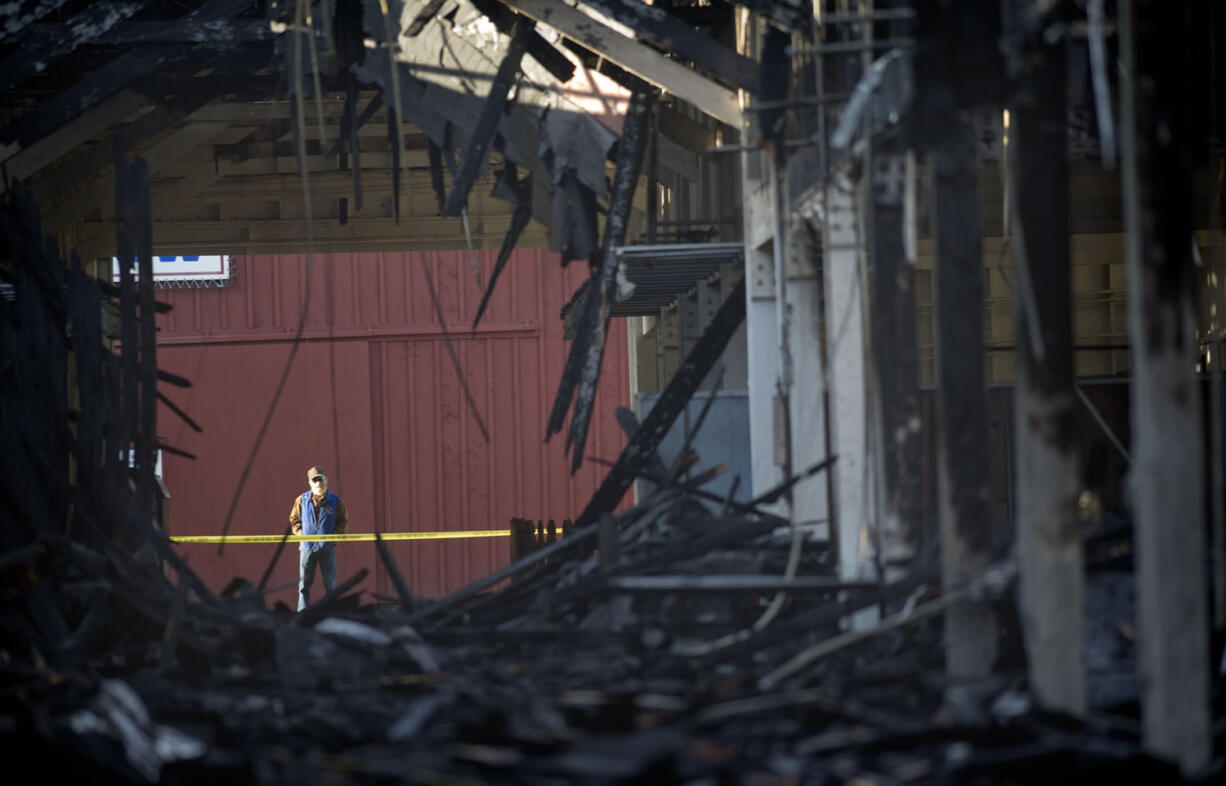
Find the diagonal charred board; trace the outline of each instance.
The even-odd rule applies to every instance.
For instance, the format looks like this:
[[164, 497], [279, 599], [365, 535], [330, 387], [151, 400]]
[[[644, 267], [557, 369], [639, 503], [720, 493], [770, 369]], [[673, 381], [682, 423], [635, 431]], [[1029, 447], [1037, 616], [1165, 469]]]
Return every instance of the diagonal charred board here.
[[[171, 62], [187, 61], [200, 56], [193, 48], [175, 44], [155, 44], [145, 48], [129, 50], [87, 76], [42, 105], [0, 131], [0, 139], [7, 141], [17, 140], [24, 145], [45, 136], [127, 85]], [[250, 4], [241, 0], [210, 0], [183, 18], [167, 24], [175, 24], [190, 28], [204, 27], [206, 23], [219, 17], [227, 17]]]
[[[575, 526], [566, 537], [529, 554], [508, 566], [492, 573], [448, 595], [434, 603], [413, 613], [407, 621], [412, 625], [434, 617], [469, 600], [481, 592], [505, 580], [537, 566], [549, 558], [573, 550], [577, 551], [589, 546], [589, 542], [597, 537], [600, 524], [589, 524], [583, 527]], [[618, 524], [633, 522], [646, 511], [666, 502], [699, 485], [697, 481], [687, 481], [676, 487], [662, 491], [646, 502], [624, 511], [613, 517]]]
[[16, 141], [25, 146], [47, 135], [132, 82], [172, 60], [179, 60], [189, 56], [183, 47], [172, 45], [158, 45], [144, 49], [127, 52], [98, 69], [0, 131], [0, 140], [7, 142]]
[[[528, 34], [525, 46], [527, 55], [531, 57], [561, 83], [568, 82], [574, 75], [575, 67], [571, 60], [560, 52], [533, 29]], [[515, 13], [496, 0], [472, 0], [474, 6], [489, 18], [502, 33], [511, 36], [516, 21], [530, 22], [530, 20]]]
[[497, 70], [476, 126], [471, 132], [461, 160], [460, 167], [453, 180], [452, 189], [445, 203], [443, 213], [449, 216], [458, 216], [466, 205], [468, 195], [479, 173], [484, 166], [500, 122], [503, 116], [506, 102], [520, 65], [525, 49], [526, 36], [533, 30], [533, 23], [528, 20], [517, 20], [505, 55]]
[[693, 62], [699, 68], [728, 86], [754, 91], [758, 88], [758, 66], [754, 61], [726, 47], [659, 7], [646, 4], [638, 0], [583, 0], [582, 4], [633, 29], [641, 39]]
[[[63, 164], [46, 173], [30, 186], [44, 213], [49, 214], [54, 198], [75, 190], [91, 179], [112, 170], [114, 162], [114, 151], [106, 145], [96, 145], [65, 160]], [[216, 93], [194, 89], [184, 90], [185, 94], [143, 115], [135, 121], [117, 127], [115, 132], [121, 136], [123, 144], [130, 150], [144, 147], [149, 140], [168, 129], [202, 107], [215, 97]]]
[[[355, 133], [363, 127], [383, 105], [383, 94], [377, 94], [372, 97], [370, 101], [360, 114], [353, 118], [354, 127], [351, 133]], [[326, 159], [340, 154], [343, 148], [344, 138], [339, 138], [325, 155]], [[277, 134], [276, 139], [283, 135]]]
[[824, 593], [855, 591], [877, 592], [880, 586], [874, 582], [848, 582], [825, 576], [801, 576], [790, 578], [762, 574], [696, 575], [683, 574], [679, 575], [617, 576], [605, 579], [605, 586], [610, 591], [634, 593], [680, 593], [689, 592], [712, 593], [769, 593], [782, 591], [795, 592]]
[[400, 571], [383, 537], [381, 532], [376, 531], [376, 543], [379, 556], [387, 569], [389, 577], [395, 589], [402, 608], [407, 611], [412, 610], [413, 604], [411, 592]]
[[[628, 440], [632, 440], [641, 426], [640, 422], [633, 411], [625, 407], [618, 407], [615, 411], [615, 418], [625, 434]], [[661, 479], [661, 483], [668, 475], [668, 470], [658, 452], [652, 450], [644, 468], [644, 473]]]
[[515, 206], [510, 225], [474, 318], [472, 326], [476, 328], [487, 307], [496, 285], [521, 234], [531, 220], [532, 176], [531, 171], [521, 180], [517, 179], [514, 165], [508, 162], [501, 175], [494, 193], [498, 194], [502, 185], [511, 193]]
[[630, 486], [639, 470], [653, 455], [679, 414], [722, 354], [730, 339], [745, 318], [745, 287], [743, 279], [733, 290], [717, 312], [710, 325], [695, 345], [644, 420], [642, 425], [621, 453], [617, 461], [576, 522], [577, 527], [596, 520], [601, 513], [614, 509]]
[[[565, 386], [577, 387], [575, 406], [566, 446], [571, 450], [571, 470], [576, 473], [582, 462], [615, 294], [618, 263], [616, 249], [624, 244], [635, 191], [642, 165], [649, 119], [656, 97], [656, 90], [641, 84], [632, 96], [624, 122], [605, 233], [600, 264], [593, 272], [594, 287], [588, 294], [584, 307], [586, 342], [572, 344], [572, 356], [582, 353], [578, 366], [579, 378], [564, 379], [559, 392], [559, 401], [571, 394]], [[556, 421], [550, 420], [551, 430]]]
[[419, 35], [425, 27], [441, 9], [447, 0], [429, 0], [421, 9], [407, 28], [405, 28], [403, 34], [408, 37], [415, 37]]
[[21, 34], [27, 26], [64, 5], [65, 0], [26, 0], [22, 2], [8, 3], [0, 10], [5, 16], [0, 24], [0, 42], [6, 42]]
[[0, 91], [7, 91], [29, 78], [43, 71], [56, 60], [70, 53], [86, 42], [94, 39], [130, 17], [142, 7], [143, 3], [127, 2], [105, 2], [93, 4], [66, 22], [52, 29], [40, 31], [26, 37], [21, 49], [0, 62]]
[[348, 592], [356, 587], [365, 579], [369, 572], [368, 568], [361, 568], [350, 578], [336, 585], [318, 601], [299, 613], [296, 621], [300, 626], [308, 627], [321, 620], [334, 610]]
[[192, 25], [179, 21], [147, 22], [131, 22], [116, 26], [94, 39], [91, 43], [111, 45], [122, 45], [168, 43], [190, 44], [213, 49], [231, 49], [243, 44], [255, 44], [273, 41], [278, 34], [271, 29], [267, 21], [255, 19], [216, 19]]

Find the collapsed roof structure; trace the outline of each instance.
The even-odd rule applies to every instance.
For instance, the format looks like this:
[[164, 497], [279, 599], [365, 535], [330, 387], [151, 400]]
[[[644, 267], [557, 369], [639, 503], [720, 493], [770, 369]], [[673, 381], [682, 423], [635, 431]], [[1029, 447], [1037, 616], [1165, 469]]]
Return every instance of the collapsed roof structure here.
[[[1121, 744], [1093, 763], [1126, 764], [1145, 752], [1175, 762], [1188, 777], [1213, 771], [1223, 690], [1213, 665], [1226, 627], [1226, 550], [1219, 388], [1210, 387], [1202, 419], [1203, 382], [1221, 386], [1223, 108], [1216, 99], [1222, 16], [1211, 1], [1172, 10], [1152, 0], [937, 2], [439, 0], [322, 2], [25, 0], [5, 6], [0, 31], [0, 163], [4, 176], [3, 420], [0, 471], [17, 526], [5, 529], [0, 569], [18, 603], [4, 618], [5, 669], [38, 697], [5, 710], [13, 718], [53, 706], [54, 734], [24, 716], [10, 724], [48, 749], [78, 744], [86, 763], [107, 760], [87, 740], [119, 740], [118, 778], [159, 780], [177, 760], [208, 762], [185, 778], [213, 776], [227, 764], [153, 724], [139, 701], [87, 657], [94, 647], [124, 670], [244, 679], [267, 666], [267, 651], [345, 645], [369, 656], [348, 675], [382, 685], [431, 683], [435, 670], [410, 624], [459, 639], [517, 630], [552, 642], [576, 624], [621, 636], [619, 657], [669, 647], [650, 667], [693, 677], [694, 645], [657, 628], [679, 623], [672, 593], [755, 593], [767, 610], [747, 626], [730, 602], [701, 608], [742, 655], [746, 685], [670, 703], [636, 682], [635, 707], [664, 708], [664, 724], [705, 724], [790, 706], [786, 688], [833, 715], [809, 659], [908, 624], [923, 595], [915, 571], [944, 587], [923, 613], [943, 616], [943, 701], [966, 710], [984, 702], [1007, 628], [1024, 640], [1024, 681], [1035, 702]], [[358, 628], [344, 586], [294, 623], [259, 605], [268, 575], [217, 598], [145, 519], [153, 497], [158, 386], [188, 383], [158, 372], [152, 256], [209, 249], [247, 253], [499, 248], [486, 301], [515, 245], [531, 243], [589, 265], [590, 277], [567, 311], [574, 335], [544, 436], [565, 432], [573, 469], [581, 463], [611, 318], [698, 314], [647, 416], [576, 523], [578, 540], [516, 565], [431, 606], [399, 590], [394, 613]], [[1105, 521], [1076, 449], [1083, 404], [1130, 469], [1128, 536], [1106, 526], [1112, 546], [1134, 551], [1139, 684], [1136, 728], [1093, 723], [1087, 662], [1087, 528]], [[731, 346], [737, 346], [748, 396], [752, 500], [723, 499], [718, 519], [694, 512], [701, 483], [655, 455], [664, 436]], [[522, 781], [589, 777], [593, 756], [610, 781], [660, 777], [659, 759], [694, 767], [662, 775], [717, 779], [744, 729], [731, 723], [716, 754], [690, 756], [699, 738], [673, 737], [624, 770], [578, 744], [572, 728], [485, 749], [477, 732], [452, 739], [466, 776], [523, 763]], [[887, 767], [895, 781], [971, 778], [993, 766], [946, 738], [945, 766], [865, 755], [849, 766], [805, 768], [825, 750], [853, 748], [857, 737], [840, 726], [838, 740], [756, 731], [736, 754], [782, 779], [804, 773], [844, 778]], [[1007, 353], [1012, 396], [1004, 427], [1013, 567], [1002, 570], [990, 526], [985, 379], [997, 372], [987, 353]], [[1127, 388], [1132, 443], [1126, 446], [1081, 390], [1076, 352], [1102, 352]], [[1109, 343], [1075, 345], [1074, 255], [1092, 250]], [[933, 433], [940, 559], [924, 564], [922, 375], [935, 387]], [[671, 170], [685, 199], [715, 210], [677, 211], [672, 244], [662, 242], [661, 169]], [[398, 762], [381, 749], [369, 769], [313, 757], [316, 776], [391, 777]], [[375, 735], [413, 737], [449, 698], [424, 698]], [[657, 484], [659, 509], [611, 516], [636, 478]], [[250, 779], [279, 783], [296, 769], [260, 770], [263, 748], [238, 756]], [[984, 290], [985, 251], [1008, 290], [1006, 314]], [[985, 345], [984, 303], [1010, 326], [1004, 344]], [[787, 602], [792, 643], [758, 637]], [[85, 704], [54, 690], [60, 672], [80, 675]], [[536, 578], [506, 596], [480, 593], [531, 570]], [[231, 644], [244, 656], [214, 673], [204, 661]], [[113, 256], [140, 261], [113, 285], [106, 279]], [[1016, 569], [1018, 622], [999, 606]], [[917, 352], [917, 323], [934, 333], [928, 366]], [[839, 722], [889, 724], [893, 719], [850, 711]], [[920, 281], [930, 289], [931, 314], [916, 314]], [[462, 651], [450, 661], [469, 678], [478, 670]], [[786, 740], [789, 761], [774, 761], [770, 740]], [[707, 572], [725, 556], [740, 578]], [[106, 632], [132, 609], [140, 624]], [[156, 588], [144, 599], [125, 571]], [[104, 348], [104, 331], [122, 342], [119, 356]], [[919, 732], [894, 723], [891, 740]], [[284, 677], [265, 670], [261, 691]]]

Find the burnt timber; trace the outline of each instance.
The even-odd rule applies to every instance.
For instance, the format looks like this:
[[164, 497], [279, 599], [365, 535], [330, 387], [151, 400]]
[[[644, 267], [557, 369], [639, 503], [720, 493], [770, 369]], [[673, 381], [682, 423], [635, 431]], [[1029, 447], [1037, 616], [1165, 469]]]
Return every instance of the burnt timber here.
[[[1226, 366], [1226, 102], [1225, 13], [1211, 0], [1026, 0], [962, 4], [923, 0], [336, 0], [22, 0], [0, 8], [0, 479], [8, 505], [0, 533], [0, 726], [16, 751], [14, 782], [216, 783], [1075, 783], [1138, 775], [1147, 782], [1216, 783], [1226, 768], [1226, 531], [1222, 375]], [[565, 430], [568, 471], [599, 471], [597, 491], [531, 538], [513, 511], [512, 557], [443, 597], [422, 597], [375, 522], [375, 555], [300, 614], [273, 600], [278, 544], [266, 571], [213, 585], [176, 542], [158, 464], [209, 455], [165, 435], [159, 411], [199, 436], [188, 379], [160, 367], [159, 320], [179, 315], [159, 300], [154, 267], [162, 254], [305, 255], [302, 309], [264, 424], [272, 422], [307, 326], [313, 291], [325, 292], [328, 352], [344, 351], [331, 326], [337, 254], [417, 252], [466, 427], [492, 439], [424, 251], [454, 250], [472, 261], [476, 288], [460, 324], [489, 330], [499, 296], [527, 297], [509, 260], [518, 246], [585, 273], [559, 318], [567, 329], [560, 378], [541, 381], [540, 440]], [[632, 384], [621, 453], [595, 456], [589, 444], [609, 341], [627, 342]], [[226, 534], [266, 434], [260, 429], [219, 531]], [[376, 564], [391, 578], [388, 597], [363, 590]], [[475, 255], [499, 249], [487, 281]]]

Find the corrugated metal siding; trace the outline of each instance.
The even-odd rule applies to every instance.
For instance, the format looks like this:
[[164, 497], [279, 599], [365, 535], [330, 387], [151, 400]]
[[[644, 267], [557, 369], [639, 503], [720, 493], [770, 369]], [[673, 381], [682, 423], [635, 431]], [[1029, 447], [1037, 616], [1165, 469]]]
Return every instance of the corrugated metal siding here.
[[[478, 331], [469, 329], [480, 296], [465, 252], [426, 253], [471, 390], [491, 435], [487, 445], [469, 412], [436, 321], [417, 254], [365, 254], [317, 256], [305, 338], [240, 500], [232, 527], [233, 534], [281, 533], [294, 495], [305, 491], [305, 468], [321, 462], [351, 511], [354, 531], [424, 531], [505, 528], [511, 516], [562, 520], [577, 515], [607, 470], [590, 460], [574, 478], [568, 475], [563, 436], [543, 443], [545, 422], [569, 344], [563, 340], [559, 311], [587, 274], [582, 264], [562, 270], [554, 253], [520, 249], [510, 261]], [[236, 285], [224, 289], [166, 290], [160, 296], [175, 308], [161, 319], [160, 366], [194, 381], [194, 387], [170, 395], [205, 428], [197, 435], [165, 409], [159, 413], [160, 433], [171, 444], [200, 456], [196, 462], [167, 454], [164, 473], [170, 490], [173, 534], [217, 534], [291, 348], [306, 280], [304, 256], [238, 257]], [[509, 544], [503, 539], [394, 542], [393, 555], [416, 594], [439, 597], [509, 562]], [[611, 330], [587, 454], [613, 460], [625, 443], [611, 413], [629, 400], [624, 324], [618, 319]], [[258, 580], [274, 550], [263, 545], [194, 546], [181, 549], [212, 586], [221, 587], [235, 574]], [[394, 594], [372, 544], [344, 544], [339, 550], [338, 580], [365, 566], [372, 571], [365, 588], [386, 595]], [[286, 550], [269, 583], [289, 582], [297, 577], [296, 551]], [[488, 280], [495, 255], [480, 252], [483, 280]], [[291, 604], [295, 588], [287, 587], [273, 596]]]

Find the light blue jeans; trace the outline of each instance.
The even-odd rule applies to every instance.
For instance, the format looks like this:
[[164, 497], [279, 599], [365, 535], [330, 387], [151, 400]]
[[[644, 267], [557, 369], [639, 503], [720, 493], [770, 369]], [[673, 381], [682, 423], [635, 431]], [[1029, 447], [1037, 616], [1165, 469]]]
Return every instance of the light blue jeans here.
[[314, 580], [316, 566], [320, 566], [325, 592], [331, 591], [335, 585], [336, 563], [335, 546], [331, 543], [316, 551], [309, 550], [304, 542], [300, 547], [300, 573], [298, 611], [304, 610], [310, 603], [310, 589]]

